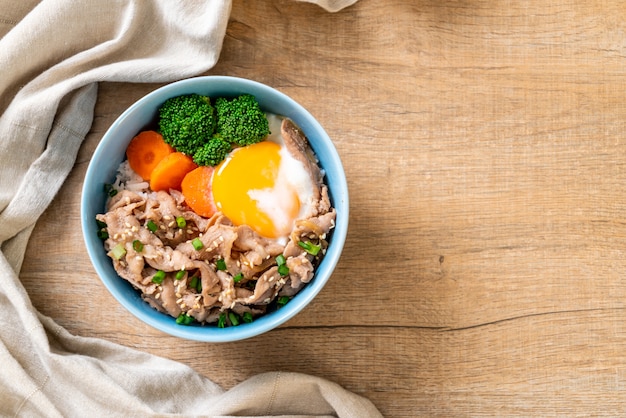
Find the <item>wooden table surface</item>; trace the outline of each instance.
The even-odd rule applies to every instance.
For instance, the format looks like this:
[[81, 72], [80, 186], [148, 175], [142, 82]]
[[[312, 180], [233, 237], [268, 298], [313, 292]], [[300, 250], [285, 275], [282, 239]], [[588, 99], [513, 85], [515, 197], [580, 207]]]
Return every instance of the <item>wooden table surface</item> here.
[[242, 76], [266, 83], [293, 97], [317, 117], [332, 138], [343, 160], [350, 190], [350, 227], [343, 257], [329, 283], [309, 307], [279, 329], [249, 340], [225, 344], [187, 342], [165, 335], [140, 322], [122, 309], [99, 281], [85, 251], [79, 221], [80, 190], [90, 157], [106, 129], [126, 107], [158, 85], [101, 83], [95, 121], [66, 184], [34, 230], [21, 276], [35, 306], [75, 334], [101, 338], [180, 361], [226, 388], [260, 372], [282, 370], [307, 373], [330, 379], [371, 400], [386, 417], [517, 416], [617, 416], [626, 413], [626, 204], [623, 187], [626, 182], [626, 10], [620, 2], [570, 0], [536, 1], [363, 0], [339, 13], [331, 14], [314, 5], [289, 0], [235, 1], [219, 63], [206, 74]]

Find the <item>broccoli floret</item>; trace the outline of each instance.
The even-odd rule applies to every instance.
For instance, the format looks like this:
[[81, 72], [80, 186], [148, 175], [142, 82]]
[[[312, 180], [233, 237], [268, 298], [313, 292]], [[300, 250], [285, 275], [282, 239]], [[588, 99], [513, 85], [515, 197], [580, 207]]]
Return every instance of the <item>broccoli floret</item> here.
[[218, 98], [215, 102], [215, 107], [217, 115], [217, 132], [221, 135], [223, 139], [237, 145], [242, 146], [248, 145], [262, 141], [270, 132], [267, 118], [265, 114], [261, 109], [259, 104], [253, 96], [249, 94], [244, 94], [231, 100], [224, 98]]
[[225, 141], [216, 133], [211, 139], [195, 152], [193, 159], [195, 163], [201, 166], [215, 166], [224, 160], [226, 156], [231, 150], [231, 145], [229, 142]]
[[191, 156], [211, 138], [216, 128], [216, 118], [215, 109], [211, 104], [209, 97], [204, 96], [197, 94], [192, 94], [174, 97], [167, 100], [159, 109], [159, 129], [163, 137], [164, 141], [177, 150]]

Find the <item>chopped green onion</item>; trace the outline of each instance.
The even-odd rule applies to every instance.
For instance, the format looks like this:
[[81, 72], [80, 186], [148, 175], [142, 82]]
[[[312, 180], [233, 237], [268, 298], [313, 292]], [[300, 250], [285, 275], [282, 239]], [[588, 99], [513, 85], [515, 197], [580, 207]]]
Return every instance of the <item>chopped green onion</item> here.
[[225, 313], [221, 313], [218, 320], [217, 327], [219, 328], [223, 328], [225, 327], [226, 315]]
[[146, 224], [146, 226], [150, 232], [154, 233], [155, 232], [158, 230], [158, 226], [157, 225], [154, 221], [150, 219]]
[[289, 269], [287, 265], [285, 264], [281, 264], [283, 265], [278, 266], [278, 272], [281, 276], [285, 276], [289, 275]]
[[111, 249], [113, 257], [118, 260], [122, 258], [126, 254], [126, 250], [123, 244], [119, 243], [121, 244], [116, 245], [112, 250]]
[[199, 277], [195, 276], [193, 277], [192, 277], [189, 283], [189, 286], [192, 288], [196, 289], [198, 285], [198, 278]]
[[137, 252], [141, 252], [142, 251], [144, 246], [142, 242], [138, 240], [134, 240], [132, 244], [133, 245], [133, 249]]
[[202, 292], [202, 281], [199, 279], [197, 282], [196, 290], [200, 293]]
[[200, 238], [197, 237], [192, 240], [192, 244], [195, 250], [198, 251], [205, 247], [204, 246], [204, 245]]
[[225, 271], [227, 268], [226, 264], [224, 259], [218, 259], [216, 262], [216, 267], [218, 270]]
[[282, 296], [277, 300], [277, 304], [279, 308], [284, 306], [290, 301], [290, 297], [286, 296]]
[[106, 231], [107, 225], [105, 222], [96, 219], [96, 223], [98, 227], [97, 236], [102, 240], [106, 240], [109, 236], [107, 229]]
[[184, 276], [186, 272], [185, 270], [181, 270], [176, 273], [175, 278], [177, 280], [181, 280]]
[[243, 314], [243, 318], [242, 318], [244, 322], [249, 323], [253, 322], [253, 317], [251, 312], [246, 312]]
[[162, 283], [164, 279], [166, 274], [165, 273], [163, 270], [158, 270], [153, 277], [152, 280], [153, 283], [160, 284]]
[[243, 278], [243, 274], [241, 273], [240, 273], [233, 277], [234, 284], [235, 283], [236, 283], [240, 282]]
[[186, 220], [184, 217], [180, 216], [176, 218], [176, 222], [179, 228], [185, 228], [186, 226]]
[[285, 276], [289, 274], [289, 269], [287, 265], [286, 264], [286, 260], [283, 254], [279, 254], [275, 259], [276, 262], [278, 266], [278, 271], [281, 276]]
[[298, 241], [298, 245], [302, 248], [308, 253], [314, 256], [316, 256], [319, 252], [322, 246], [313, 244], [310, 242]]
[[238, 315], [233, 312], [229, 312], [228, 316], [232, 325], [235, 326], [239, 325], [239, 319]]
[[104, 191], [111, 197], [115, 196], [118, 192], [118, 190], [114, 188], [112, 184], [104, 184]]
[[176, 323], [180, 325], [190, 325], [192, 322], [193, 324], [194, 319], [193, 317], [188, 315], [184, 313], [181, 313], [176, 319]]

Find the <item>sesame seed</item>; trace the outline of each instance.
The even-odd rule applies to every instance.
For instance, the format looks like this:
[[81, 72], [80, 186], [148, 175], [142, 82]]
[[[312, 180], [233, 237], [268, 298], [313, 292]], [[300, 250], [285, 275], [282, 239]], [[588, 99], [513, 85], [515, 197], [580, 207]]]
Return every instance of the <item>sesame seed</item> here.
[[166, 226], [164, 225], [160, 225], [160, 229], [165, 230], [166, 230]]
[[181, 298], [182, 296], [182, 295], [177, 287], [177, 293], [176, 291], [175, 295], [177, 298]]
[[138, 230], [139, 230], [137, 226], [134, 226], [131, 228], [132, 232], [138, 232]]
[[169, 227], [171, 228], [175, 226], [176, 224], [177, 223], [173, 221], [169, 223], [168, 226]]
[[125, 223], [126, 228], [131, 228], [131, 224], [128, 222]]
[[164, 220], [168, 221], [172, 219], [171, 216], [167, 215], [164, 215], [163, 218]]
[[183, 301], [183, 299], [181, 298], [177, 299], [176, 302], [177, 304], [181, 304]]
[[181, 303], [180, 306], [181, 309], [183, 309], [187, 308], [187, 305], [185, 303]]
[[155, 299], [160, 299], [161, 295], [160, 291], [159, 293], [156, 293], [155, 295]]

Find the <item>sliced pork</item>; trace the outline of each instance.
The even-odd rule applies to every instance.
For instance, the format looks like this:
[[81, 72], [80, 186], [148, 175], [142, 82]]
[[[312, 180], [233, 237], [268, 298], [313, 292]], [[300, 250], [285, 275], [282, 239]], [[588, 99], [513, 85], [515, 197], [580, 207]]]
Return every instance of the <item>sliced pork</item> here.
[[[328, 244], [328, 235], [334, 227], [336, 215], [329, 198], [327, 186], [322, 183], [323, 174], [305, 136], [290, 120], [284, 119], [281, 129], [288, 151], [304, 165], [315, 186], [314, 196], [310, 211], [302, 218], [297, 220], [287, 242], [265, 238], [246, 225], [236, 226], [220, 212], [209, 219], [201, 217], [188, 208], [181, 193], [173, 190], [156, 192], [136, 187], [125, 189], [121, 183], [120, 192], [109, 200], [106, 213], [97, 216], [98, 220], [106, 225], [108, 236], [103, 243], [112, 261], [116, 272], [141, 292], [144, 300], [156, 309], [178, 318], [182, 315], [193, 318], [200, 323], [212, 323], [224, 320], [230, 325], [230, 313], [241, 317], [262, 315], [274, 304], [278, 296], [293, 296], [313, 278], [316, 266], [323, 256]], [[298, 244], [302, 241], [318, 246], [320, 250], [315, 256]], [[289, 272], [281, 274], [276, 259], [282, 255]]]

